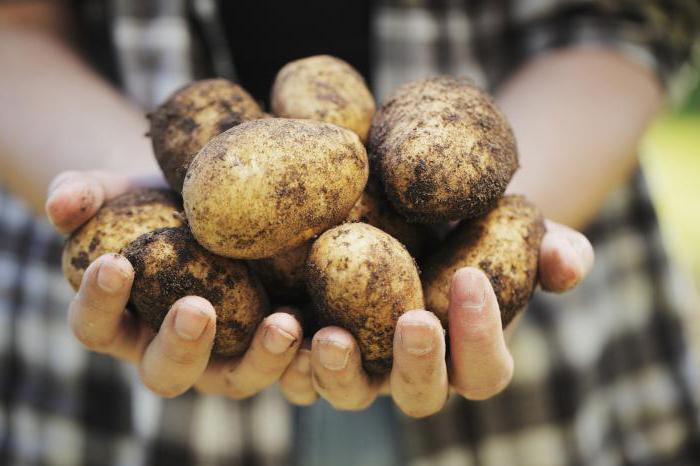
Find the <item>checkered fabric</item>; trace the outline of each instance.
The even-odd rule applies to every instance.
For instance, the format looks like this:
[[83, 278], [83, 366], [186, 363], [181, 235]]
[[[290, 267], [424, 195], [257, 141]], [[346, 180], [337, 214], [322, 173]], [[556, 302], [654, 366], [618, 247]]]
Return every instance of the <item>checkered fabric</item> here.
[[[64, 318], [71, 293], [60, 273], [61, 239], [9, 192], [0, 192], [0, 464], [111, 465], [392, 465], [700, 465], [699, 401], [700, 340], [693, 331], [698, 325], [700, 308], [689, 288], [667, 260], [642, 175], [638, 174], [627, 185], [615, 191], [587, 232], [596, 249], [597, 263], [589, 278], [573, 292], [559, 296], [537, 293], [511, 343], [516, 368], [513, 383], [500, 396], [478, 403], [452, 396], [443, 412], [424, 420], [406, 419], [384, 398], [362, 413], [337, 413], [322, 402], [301, 410], [287, 405], [274, 387], [243, 403], [188, 393], [171, 401], [156, 398], [139, 385], [134, 369], [111, 359], [84, 351], [71, 335]], [[655, 69], [666, 82], [687, 57], [700, 23], [697, 1], [556, 1], [550, 0], [470, 2], [375, 1], [373, 86], [379, 97], [402, 82], [436, 73], [468, 74], [487, 87], [497, 85], [522, 61], [553, 48], [585, 43], [607, 44]], [[211, 62], [216, 74], [233, 77], [235, 62], [227, 54], [215, 1], [83, 1], [83, 12], [98, 20], [101, 12], [111, 12], [108, 31], [125, 90], [148, 109], [179, 85], [200, 74], [190, 24], [206, 25]]]

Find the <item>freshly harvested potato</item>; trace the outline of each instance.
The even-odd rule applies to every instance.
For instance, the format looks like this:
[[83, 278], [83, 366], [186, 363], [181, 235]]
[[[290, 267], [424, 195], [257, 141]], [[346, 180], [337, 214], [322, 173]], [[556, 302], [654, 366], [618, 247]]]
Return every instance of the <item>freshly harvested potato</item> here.
[[111, 252], [118, 253], [132, 241], [142, 234], [162, 227], [176, 227], [184, 225], [184, 220], [179, 212], [181, 208], [179, 200], [169, 191], [158, 189], [143, 189], [125, 194], [107, 202], [94, 216], [71, 235], [65, 243], [62, 258], [62, 266], [64, 275], [75, 290], [79, 288], [83, 275], [89, 264], [102, 255]]
[[271, 93], [271, 107], [274, 114], [281, 117], [311, 119], [335, 124], [355, 132], [366, 143], [368, 133], [375, 107], [374, 99], [361, 75], [348, 63], [340, 59], [326, 55], [318, 55], [290, 62], [278, 72]]
[[[303, 301], [307, 296], [304, 278], [304, 268], [311, 245], [314, 241], [311, 240], [291, 250], [270, 258], [251, 261], [249, 263], [260, 279], [273, 302], [281, 304], [299, 303]], [[392, 209], [384, 199], [381, 192], [370, 187], [369, 182], [366, 188], [347, 216], [346, 222], [363, 222], [376, 227], [389, 234], [400, 241], [415, 258], [422, 249], [425, 232], [421, 226], [408, 223]]]
[[347, 223], [331, 229], [323, 234], [314, 242], [307, 260], [306, 275], [308, 288], [321, 325], [337, 325], [350, 331], [356, 338], [361, 351], [365, 368], [372, 373], [384, 373], [391, 369], [395, 326], [400, 315], [407, 311], [424, 308], [423, 297], [418, 271], [413, 259], [401, 243], [386, 233], [370, 225], [362, 223]]
[[436, 314], [447, 329], [449, 294], [452, 277], [458, 269], [466, 266], [479, 268], [488, 276], [497, 297], [501, 313], [502, 326], [506, 326], [527, 303], [536, 285], [539, 252], [541, 241], [545, 231], [542, 213], [522, 196], [506, 196], [500, 200], [496, 207], [485, 216], [475, 220], [462, 222], [449, 236], [441, 248], [424, 263], [423, 283], [427, 309]]
[[186, 227], [159, 229], [140, 236], [122, 251], [134, 267], [135, 275], [131, 293], [131, 301], [134, 312], [154, 330], [158, 330], [169, 309], [178, 299], [190, 295], [200, 296], [210, 301], [217, 313], [216, 332], [212, 353], [223, 358], [241, 355], [248, 347], [258, 325], [270, 309], [264, 291], [245, 263], [213, 255], [199, 245]]
[[350, 131], [331, 124], [309, 120], [272, 118], [255, 120], [241, 124], [216, 137], [203, 148], [191, 164], [184, 183], [183, 194], [185, 212], [194, 236], [200, 244], [214, 253], [232, 258], [257, 259], [272, 257], [295, 248], [324, 230], [343, 221], [361, 194], [368, 177], [368, 164], [366, 152], [358, 137]]
[[518, 167], [518, 160], [515, 139], [505, 118], [487, 94], [474, 86], [468, 79], [443, 76], [409, 83], [398, 88], [375, 113], [369, 135], [368, 150], [372, 165], [379, 175], [389, 199], [398, 212], [411, 222], [436, 223], [476, 217], [485, 213], [503, 194], [507, 185]]
[[224, 79], [208, 79], [194, 82], [178, 90], [163, 104], [150, 115], [150, 135], [155, 155], [167, 181], [174, 190], [180, 192], [187, 169], [192, 160], [199, 151], [209, 140], [226, 130], [243, 122], [264, 117], [263, 111], [254, 99], [241, 87]]
[[346, 222], [363, 222], [379, 228], [401, 242], [415, 258], [422, 250], [426, 232], [420, 225], [408, 223], [392, 209], [379, 189], [375, 189], [369, 182], [367, 187], [348, 215]]
[[280, 304], [295, 304], [303, 301], [306, 296], [306, 289], [304, 279], [304, 267], [312, 242], [308, 241], [298, 247], [269, 258], [249, 261], [249, 264], [259, 278], [273, 303]]

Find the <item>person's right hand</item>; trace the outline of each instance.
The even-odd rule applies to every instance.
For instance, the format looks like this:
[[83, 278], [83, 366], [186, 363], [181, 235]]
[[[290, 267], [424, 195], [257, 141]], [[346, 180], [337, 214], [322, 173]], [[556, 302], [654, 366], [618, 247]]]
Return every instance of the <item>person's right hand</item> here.
[[[107, 354], [138, 365], [141, 382], [154, 393], [164, 397], [174, 397], [193, 387], [206, 394], [220, 394], [236, 399], [252, 396], [284, 376], [286, 385], [299, 386], [298, 396], [287, 396], [295, 404], [311, 404], [318, 396], [305, 385], [310, 384], [309, 350], [300, 348], [303, 336], [301, 326], [290, 308], [281, 308], [265, 318], [256, 331], [250, 347], [242, 357], [231, 360], [209, 360], [216, 327], [216, 314], [211, 304], [201, 297], [187, 296], [173, 303], [157, 334], [126, 310], [134, 275], [132, 265], [120, 254], [107, 254], [100, 257], [87, 268], [80, 287], [68, 310], [69, 324], [77, 339], [89, 350]], [[158, 184], [152, 180], [137, 180], [102, 172], [65, 172], [55, 178], [50, 187], [46, 204], [47, 216], [60, 233], [70, 233], [94, 215], [105, 201], [140, 186]]]

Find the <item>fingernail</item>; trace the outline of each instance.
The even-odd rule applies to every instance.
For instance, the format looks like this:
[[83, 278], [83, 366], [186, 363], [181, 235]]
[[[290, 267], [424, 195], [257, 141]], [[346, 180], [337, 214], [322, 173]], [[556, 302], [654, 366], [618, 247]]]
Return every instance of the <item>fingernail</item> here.
[[295, 360], [294, 365], [295, 370], [300, 373], [305, 375], [311, 373], [310, 351], [306, 349], [300, 349]]
[[190, 304], [177, 309], [175, 318], [174, 327], [176, 334], [181, 338], [185, 340], [192, 341], [199, 339], [202, 335], [210, 319], [206, 311]]
[[319, 358], [322, 365], [328, 370], [337, 371], [344, 369], [346, 366], [349, 358], [350, 348], [332, 340], [318, 340], [319, 348]]
[[47, 190], [47, 197], [50, 197], [54, 193], [60, 188], [70, 182], [75, 180], [75, 174], [71, 173], [65, 173], [56, 178], [49, 186]]
[[399, 334], [401, 345], [408, 353], [419, 356], [427, 354], [433, 350], [434, 344], [433, 331], [431, 327], [421, 322], [403, 322]]
[[473, 308], [473, 310], [481, 310], [485, 301], [485, 288], [482, 274], [477, 271], [468, 269], [462, 269], [457, 272], [458, 275], [454, 281], [455, 290], [454, 291], [454, 298], [460, 301], [463, 306]]
[[574, 256], [575, 267], [578, 272], [582, 275], [585, 271], [585, 254], [582, 247], [581, 243], [575, 239], [570, 236], [567, 236], [564, 242], [569, 246], [573, 258]]
[[270, 353], [277, 354], [281, 354], [285, 352], [296, 342], [296, 338], [289, 333], [274, 325], [269, 325], [265, 330], [262, 341], [263, 345]]
[[129, 272], [121, 259], [111, 260], [103, 259], [99, 265], [97, 272], [97, 285], [104, 291], [108, 293], [114, 293], [120, 290], [124, 285], [129, 275]]

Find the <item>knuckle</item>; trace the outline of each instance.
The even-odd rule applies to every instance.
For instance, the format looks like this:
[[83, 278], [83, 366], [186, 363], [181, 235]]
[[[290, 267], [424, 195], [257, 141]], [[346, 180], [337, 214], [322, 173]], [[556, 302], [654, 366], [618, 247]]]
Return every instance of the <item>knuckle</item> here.
[[255, 369], [256, 377], [262, 379], [267, 380], [274, 379], [278, 379], [285, 367], [281, 361], [275, 360], [266, 360], [264, 361], [260, 361], [260, 363], [255, 365]]
[[177, 366], [191, 366], [197, 363], [200, 358], [200, 354], [197, 353], [190, 350], [183, 349], [176, 346], [169, 346], [164, 350], [163, 355], [164, 359]]
[[464, 336], [466, 340], [475, 345], [482, 345], [492, 341], [493, 339], [493, 332], [490, 325], [486, 322], [474, 322], [466, 327], [464, 330]]
[[82, 323], [80, 324], [74, 324], [72, 327], [73, 333], [76, 338], [86, 349], [96, 352], [105, 352], [110, 347], [114, 340], [112, 336], [100, 334], [99, 332], [88, 330], [90, 323]]

